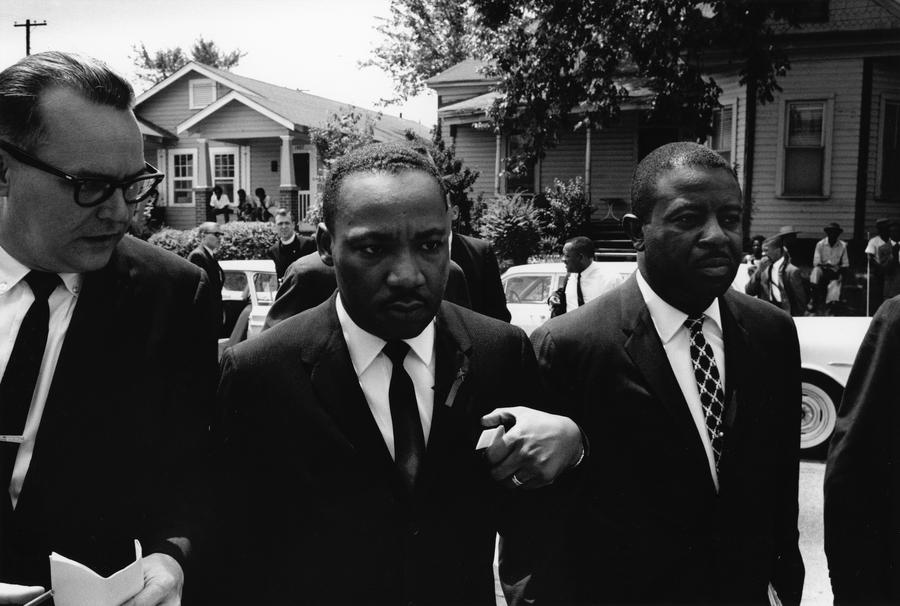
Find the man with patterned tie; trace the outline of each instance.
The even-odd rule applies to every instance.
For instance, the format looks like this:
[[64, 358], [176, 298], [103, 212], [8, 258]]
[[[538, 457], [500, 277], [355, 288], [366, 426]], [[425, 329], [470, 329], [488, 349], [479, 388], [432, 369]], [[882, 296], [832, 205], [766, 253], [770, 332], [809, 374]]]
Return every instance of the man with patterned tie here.
[[[324, 222], [317, 227], [321, 259], [335, 270], [338, 291], [322, 304], [282, 321], [259, 336], [224, 352], [218, 401], [225, 416], [213, 429], [218, 472], [215, 503], [223, 505], [212, 536], [219, 538], [212, 575], [224, 595], [209, 591], [215, 603], [494, 604], [493, 558], [495, 535], [519, 534], [541, 524], [542, 515], [523, 516], [520, 509], [544, 492], [524, 490], [545, 485], [584, 458], [580, 431], [570, 419], [519, 406], [542, 404], [533, 352], [522, 329], [441, 300], [448, 274], [450, 218], [441, 175], [430, 159], [411, 148], [395, 144], [371, 144], [335, 161], [322, 194]], [[481, 431], [502, 421], [508, 430], [485, 456], [475, 450]]]
[[134, 561], [134, 539], [142, 542], [144, 585], [133, 604], [178, 604], [196, 516], [192, 512], [215, 375], [215, 341], [206, 278], [200, 270], [181, 258], [124, 235], [137, 206], [160, 184], [164, 176], [145, 161], [140, 129], [131, 109], [134, 99], [130, 84], [97, 60], [56, 52], [34, 54], [0, 72], [0, 488], [0, 603], [23, 603], [49, 585], [51, 550], [83, 563], [105, 577]]
[[549, 601], [565, 603], [608, 603], [799, 604], [804, 573], [798, 545], [799, 349], [794, 323], [784, 311], [729, 288], [740, 262], [743, 210], [741, 191], [731, 165], [708, 148], [694, 143], [673, 143], [653, 151], [636, 168], [632, 183], [632, 213], [624, 221], [637, 251], [638, 271], [619, 287], [572, 312], [550, 320], [532, 335], [545, 388], [571, 407], [566, 412], [582, 427], [592, 450], [570, 512], [564, 517], [557, 565], [534, 575], [531, 585]]

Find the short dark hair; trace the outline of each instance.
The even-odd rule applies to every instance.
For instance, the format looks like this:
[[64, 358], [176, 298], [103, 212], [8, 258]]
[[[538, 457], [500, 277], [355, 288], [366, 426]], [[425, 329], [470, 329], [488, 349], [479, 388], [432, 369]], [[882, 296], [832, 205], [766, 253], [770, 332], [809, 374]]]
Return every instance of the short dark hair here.
[[363, 172], [387, 172], [393, 174], [408, 170], [419, 170], [434, 178], [443, 193], [447, 193], [441, 173], [430, 157], [424, 154], [407, 144], [395, 143], [372, 143], [359, 148], [337, 159], [332, 165], [325, 183], [322, 199], [322, 210], [323, 220], [327, 228], [333, 232], [339, 190], [344, 180], [350, 175]]
[[729, 172], [737, 184], [737, 177], [732, 166], [719, 154], [707, 147], [693, 142], [677, 142], [664, 145], [651, 152], [637, 166], [633, 174], [631, 189], [631, 212], [643, 221], [649, 220], [657, 200], [657, 182], [662, 174], [677, 167], [723, 169]]
[[266, 194], [265, 189], [261, 187], [259, 187], [254, 190], [254, 194], [258, 197], [263, 198]]
[[289, 210], [282, 208], [280, 208], [275, 212], [275, 216], [276, 220], [280, 217], [286, 217], [293, 222], [293, 218]]
[[757, 241], [761, 243], [762, 243], [766, 240], [765, 236], [760, 235], [756, 235], [751, 238], [751, 242], [755, 242]]
[[593, 259], [594, 249], [594, 243], [590, 238], [583, 236], [576, 236], [566, 241], [565, 244], [571, 245], [571, 249], [580, 254], [590, 259]]
[[25, 149], [30, 149], [38, 145], [44, 133], [45, 126], [40, 110], [40, 95], [49, 89], [62, 88], [76, 92], [89, 101], [122, 110], [131, 110], [134, 100], [134, 92], [129, 82], [99, 60], [77, 54], [54, 51], [49, 51], [28, 56], [0, 72], [0, 136]]

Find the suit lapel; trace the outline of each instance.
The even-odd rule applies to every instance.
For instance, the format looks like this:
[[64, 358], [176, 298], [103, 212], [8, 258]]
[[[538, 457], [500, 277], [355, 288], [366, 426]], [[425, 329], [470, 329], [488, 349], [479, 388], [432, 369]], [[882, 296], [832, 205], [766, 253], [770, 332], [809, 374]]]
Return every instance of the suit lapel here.
[[301, 353], [304, 365], [308, 369], [311, 382], [321, 404], [357, 451], [362, 454], [364, 460], [368, 460], [380, 467], [387, 466], [394, 472], [393, 460], [369, 408], [352, 363], [336, 313], [334, 295], [326, 306], [322, 306], [323, 340], [319, 347], [304, 348]]
[[[653, 397], [672, 418], [674, 429], [688, 446], [691, 458], [704, 467], [708, 465], [706, 453], [684, 396], [672, 370], [669, 361], [637, 283], [636, 278], [633, 274], [623, 286], [623, 295], [621, 300], [624, 331], [627, 337], [624, 348], [635, 366], [643, 376]], [[711, 477], [709, 486], [713, 486]]]

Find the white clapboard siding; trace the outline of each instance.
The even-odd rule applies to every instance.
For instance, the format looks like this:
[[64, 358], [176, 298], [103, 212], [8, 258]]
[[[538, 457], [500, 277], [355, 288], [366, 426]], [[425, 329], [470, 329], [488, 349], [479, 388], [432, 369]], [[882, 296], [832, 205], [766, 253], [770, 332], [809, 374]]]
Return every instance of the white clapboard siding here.
[[[477, 130], [468, 125], [458, 125], [456, 133], [455, 145], [456, 157], [467, 167], [480, 173], [473, 186], [473, 197], [483, 193], [486, 197], [493, 196], [495, 164], [495, 136], [492, 130]], [[450, 141], [448, 132], [445, 141]]]
[[[869, 169], [867, 175], [867, 190], [864, 229], [871, 234], [875, 233], [874, 223], [879, 217], [900, 218], [900, 206], [896, 200], [892, 201], [880, 199], [879, 166], [883, 160], [879, 154], [879, 143], [884, 126], [882, 111], [884, 97], [900, 102], [900, 74], [893, 59], [879, 59], [873, 61], [872, 80], [872, 89], [869, 150]], [[892, 170], [900, 170], [900, 166], [895, 166]]]

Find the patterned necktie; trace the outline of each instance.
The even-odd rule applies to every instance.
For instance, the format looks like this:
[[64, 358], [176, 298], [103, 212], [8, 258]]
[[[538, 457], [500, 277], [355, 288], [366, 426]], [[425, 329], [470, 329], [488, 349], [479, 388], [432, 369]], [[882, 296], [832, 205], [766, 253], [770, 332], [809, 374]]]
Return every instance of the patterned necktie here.
[[418, 410], [413, 383], [402, 363], [409, 351], [409, 345], [402, 341], [389, 341], [382, 350], [391, 361], [393, 367], [389, 389], [389, 398], [394, 438], [395, 461], [408, 491], [412, 493], [425, 453], [425, 443], [423, 430]]
[[577, 299], [577, 303], [579, 307], [585, 304], [581, 283], [581, 272], [579, 272], [577, 276], [576, 291]]
[[706, 424], [714, 456], [715, 465], [717, 470], [721, 456], [724, 436], [722, 428], [725, 399], [723, 386], [712, 349], [702, 332], [702, 326], [705, 319], [705, 315], [689, 316], [684, 323], [690, 333], [690, 352], [695, 379], [697, 384]]
[[[60, 282], [59, 275], [52, 273], [31, 271], [25, 278], [35, 297], [20, 325], [13, 349], [0, 384], [0, 435], [17, 436], [22, 435], [36, 385], [48, 337], [49, 315], [48, 297]], [[0, 447], [0, 486], [8, 487], [18, 449], [18, 442], [1, 442]]]

